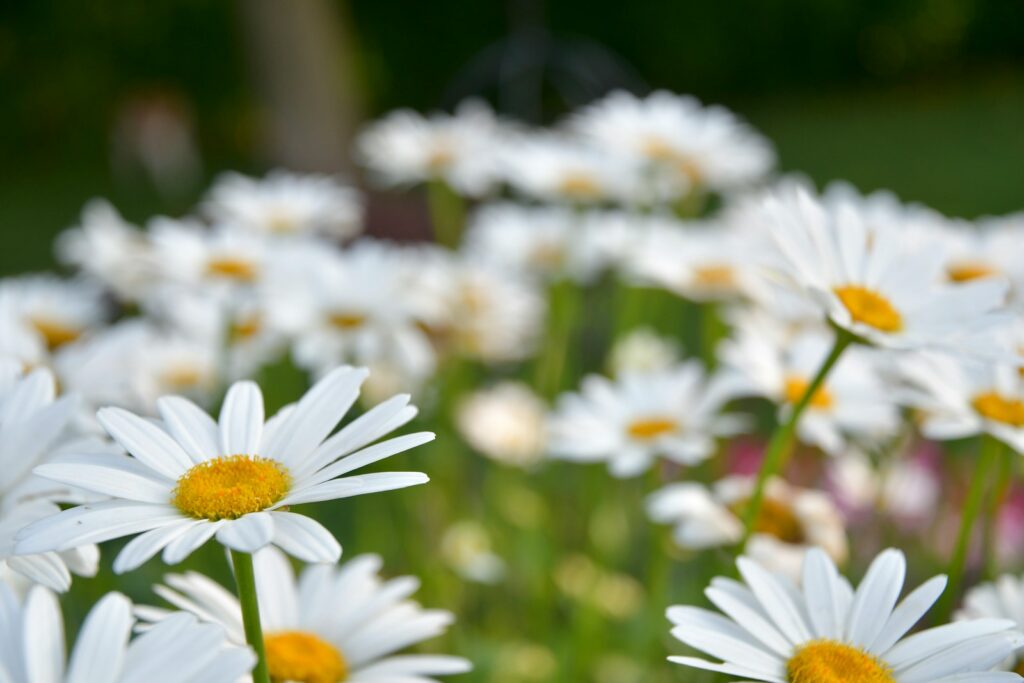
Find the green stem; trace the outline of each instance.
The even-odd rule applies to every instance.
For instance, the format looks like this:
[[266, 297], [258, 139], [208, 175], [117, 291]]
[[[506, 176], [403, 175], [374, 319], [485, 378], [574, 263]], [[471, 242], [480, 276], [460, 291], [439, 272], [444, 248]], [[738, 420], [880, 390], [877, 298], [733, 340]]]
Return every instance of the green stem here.
[[788, 418], [775, 431], [769, 443], [750, 499], [745, 508], [744, 515], [744, 534], [738, 549], [741, 553], [754, 529], [764, 498], [765, 486], [770, 479], [781, 470], [791, 447], [796, 426], [800, 417], [845, 349], [854, 341], [854, 335], [844, 330], [837, 330], [837, 334], [833, 347], [801, 397], [793, 407]]
[[465, 207], [462, 198], [443, 180], [437, 179], [428, 182], [428, 200], [433, 229], [436, 242], [451, 249], [456, 249], [459, 245], [465, 218]]
[[246, 639], [257, 655], [257, 663], [252, 673], [253, 683], [270, 683], [265, 650], [264, 640], [261, 626], [252, 555], [248, 553], [230, 550], [231, 556], [242, 614]]
[[574, 282], [564, 279], [551, 283], [549, 291], [549, 305], [546, 336], [543, 347], [537, 356], [535, 384], [538, 391], [543, 397], [552, 398], [565, 386], [565, 377], [570, 348], [573, 342], [575, 325], [577, 321], [581, 303], [578, 288]]
[[1008, 495], [1012, 479], [1014, 466], [1018, 456], [1012, 450], [1004, 448], [999, 460], [995, 481], [995, 488], [987, 512], [984, 533], [984, 543], [986, 551], [986, 575], [993, 580], [999, 574], [999, 561], [997, 545], [998, 541], [997, 535], [999, 519], [1002, 507]]

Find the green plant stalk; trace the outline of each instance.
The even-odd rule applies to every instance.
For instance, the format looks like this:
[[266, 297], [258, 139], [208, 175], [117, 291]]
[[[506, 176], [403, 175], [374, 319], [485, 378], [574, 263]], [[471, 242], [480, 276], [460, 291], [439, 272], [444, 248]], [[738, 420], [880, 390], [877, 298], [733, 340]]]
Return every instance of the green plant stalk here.
[[253, 683], [270, 683], [265, 650], [265, 646], [260, 619], [252, 555], [248, 553], [230, 550], [238, 595], [242, 611], [243, 623], [247, 641], [257, 656], [257, 662], [252, 672]]
[[961, 511], [961, 523], [947, 573], [949, 578], [947, 586], [936, 612], [943, 624], [949, 620], [959, 595], [964, 576], [971, 537], [974, 525], [983, 506], [990, 471], [996, 466], [1002, 450], [1002, 443], [987, 435], [982, 438], [979, 458], [973, 474], [973, 478]]
[[769, 443], [750, 499], [744, 512], [744, 533], [737, 552], [742, 552], [752, 533], [762, 505], [767, 482], [782, 469], [792, 445], [795, 429], [800, 417], [844, 351], [856, 339], [849, 331], [837, 330], [837, 336], [830, 352], [785, 421], [776, 428]]
[[549, 291], [549, 305], [546, 336], [538, 357], [536, 367], [535, 386], [540, 394], [547, 398], [554, 398], [564, 386], [564, 375], [566, 370], [570, 347], [573, 341], [575, 326], [578, 320], [581, 305], [579, 287], [570, 280], [564, 279], [551, 283]]
[[451, 249], [456, 249], [459, 245], [465, 220], [465, 205], [463, 200], [444, 180], [436, 179], [428, 182], [428, 201], [433, 230], [436, 242]]
[[995, 579], [999, 572], [999, 562], [997, 544], [997, 528], [1002, 507], [1006, 500], [1012, 482], [1014, 467], [1019, 456], [1009, 448], [1002, 448], [995, 479], [995, 486], [987, 512], [984, 533], [984, 544], [986, 555], [986, 575], [991, 579]]

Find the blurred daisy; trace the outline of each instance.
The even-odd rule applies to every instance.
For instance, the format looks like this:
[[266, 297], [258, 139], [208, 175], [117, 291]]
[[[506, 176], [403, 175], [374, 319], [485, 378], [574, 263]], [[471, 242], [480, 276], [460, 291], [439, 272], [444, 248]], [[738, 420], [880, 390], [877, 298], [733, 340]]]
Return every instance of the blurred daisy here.
[[743, 420], [719, 413], [725, 403], [733, 397], [732, 388], [720, 375], [707, 378], [699, 362], [689, 361], [668, 370], [656, 373], [628, 373], [613, 381], [594, 374], [584, 379], [580, 392], [560, 396], [555, 411], [549, 423], [549, 450], [553, 457], [580, 462], [606, 461], [612, 474], [619, 477], [635, 476], [648, 469], [658, 455], [682, 464], [692, 465], [709, 457], [715, 449], [715, 438], [735, 433], [742, 428]]
[[194, 287], [205, 287], [206, 293], [220, 298], [234, 294], [239, 290], [254, 286], [264, 275], [272, 251], [267, 236], [233, 226], [210, 229], [194, 221], [178, 221], [166, 218], [156, 218], [151, 221], [149, 228], [155, 255], [166, 278], [172, 283]]
[[303, 175], [277, 170], [258, 180], [235, 173], [223, 174], [214, 184], [203, 206], [204, 211], [215, 223], [231, 225], [262, 233], [279, 235], [318, 234], [341, 239], [354, 237], [361, 229], [362, 207], [360, 198], [356, 191], [343, 185], [330, 176], [311, 174]]
[[286, 511], [289, 506], [402, 488], [427, 482], [427, 476], [414, 472], [383, 472], [350, 477], [340, 476], [433, 439], [433, 433], [415, 433], [368, 445], [413, 418], [416, 412], [405, 396], [396, 396], [329, 436], [356, 398], [367, 371], [344, 366], [325, 376], [296, 403], [264, 422], [263, 395], [253, 382], [237, 382], [227, 391], [218, 423], [187, 399], [171, 396], [156, 401], [162, 421], [150, 421], [118, 408], [102, 408], [97, 417], [104, 427], [133, 457], [86, 455], [35, 468], [38, 475], [112, 497], [109, 501], [78, 506], [32, 524], [19, 534], [18, 553], [68, 550], [81, 545], [141, 533], [124, 547], [113, 564], [118, 574], [137, 567], [163, 549], [163, 561], [174, 565], [215, 535], [219, 543], [237, 551], [249, 553], [273, 543], [303, 561], [335, 562], [342, 550], [332, 535], [312, 518]]
[[[398, 651], [442, 634], [454, 620], [450, 612], [424, 609], [409, 598], [419, 586], [419, 580], [407, 576], [383, 582], [378, 575], [382, 560], [374, 555], [361, 555], [339, 566], [309, 566], [297, 580], [286, 557], [271, 547], [258, 553], [254, 558], [256, 580], [269, 673], [272, 681], [387, 683], [435, 681], [434, 676], [470, 671], [470, 662], [458, 657], [439, 655], [397, 655]], [[234, 595], [203, 575], [191, 571], [183, 575], [166, 575], [167, 586], [156, 585], [155, 592], [176, 608], [192, 612], [201, 619], [224, 626], [231, 641], [240, 644], [246, 643], [240, 605]], [[153, 607], [138, 607], [140, 618], [160, 625], [169, 612]]]
[[[993, 582], [982, 583], [970, 589], [965, 595], [962, 607], [955, 615], [956, 620], [987, 619], [1007, 619], [1013, 621], [1019, 629], [1024, 629], [1024, 578], [1004, 573]], [[1024, 649], [1019, 649], [1003, 663], [1003, 667], [1021, 674], [1024, 669]]]
[[442, 557], [455, 572], [463, 579], [486, 584], [494, 584], [501, 580], [505, 574], [506, 566], [501, 557], [493, 552], [490, 537], [485, 527], [475, 520], [463, 520], [451, 525], [442, 536], [440, 548]]
[[56, 245], [57, 256], [64, 263], [78, 268], [89, 277], [109, 288], [123, 301], [138, 301], [153, 283], [156, 273], [156, 264], [153, 258], [147, 234], [125, 220], [107, 200], [93, 199], [83, 208], [79, 225], [66, 231], [59, 236]]
[[30, 580], [59, 591], [68, 590], [73, 572], [90, 577], [97, 572], [98, 551], [95, 545], [87, 545], [61, 553], [47, 552], [20, 555], [15, 553], [15, 536], [20, 529], [32, 522], [59, 513], [58, 502], [70, 502], [76, 497], [67, 487], [56, 486], [32, 474], [32, 468], [49, 459], [62, 440], [70, 436], [70, 425], [77, 406], [77, 399], [71, 395], [56, 399], [55, 379], [49, 370], [37, 369], [24, 376], [16, 363], [0, 362], [0, 563]]
[[99, 287], [81, 280], [65, 280], [52, 275], [39, 274], [0, 280], [0, 319], [11, 320], [20, 326], [42, 353], [52, 353], [78, 340], [104, 323], [109, 313]]
[[880, 511], [904, 527], [912, 528], [931, 523], [934, 518], [941, 494], [940, 474], [935, 464], [919, 452], [899, 453], [896, 457], [876, 466], [866, 454], [853, 449], [829, 461], [829, 482], [841, 506], [851, 513], [865, 516], [874, 515]]
[[776, 273], [812, 299], [832, 322], [875, 345], [895, 348], [948, 347], [963, 352], [980, 353], [978, 337], [1005, 319], [996, 312], [1006, 301], [1007, 283], [1001, 279], [982, 279], [956, 285], [943, 284], [943, 250], [940, 245], [922, 246], [912, 236], [896, 229], [878, 229], [869, 224], [864, 213], [847, 204], [830, 208], [799, 188], [787, 188], [765, 202], [764, 210], [777, 251]]
[[905, 403], [919, 410], [920, 429], [929, 438], [938, 440], [955, 439], [986, 433], [1005, 443], [1019, 453], [1024, 453], [1024, 380], [1019, 369], [1013, 366], [955, 358], [945, 354], [924, 353], [902, 360], [897, 369], [907, 383], [907, 389], [900, 397]]
[[941, 683], [959, 681], [1020, 681], [1020, 676], [988, 673], [1024, 642], [1011, 620], [981, 619], [940, 626], [903, 638], [945, 589], [946, 577], [934, 577], [896, 604], [905, 579], [906, 563], [902, 552], [890, 549], [877, 556], [856, 591], [821, 549], [811, 549], [804, 560], [801, 585], [771, 573], [749, 558], [742, 557], [736, 562], [743, 582], [721, 577], [714, 579], [705, 594], [724, 614], [689, 606], [670, 607], [667, 615], [674, 625], [672, 634], [682, 642], [721, 661], [710, 661], [696, 657], [670, 657], [670, 661], [690, 667], [717, 672], [749, 681], [820, 683], [824, 681], [854, 681], [878, 683]]
[[617, 91], [586, 107], [573, 118], [573, 128], [596, 145], [650, 166], [674, 180], [680, 195], [692, 189], [718, 191], [728, 190], [758, 181], [770, 172], [775, 161], [775, 154], [769, 141], [723, 107], [715, 106], [704, 107], [696, 98], [659, 91], [641, 99], [627, 92]]
[[678, 364], [681, 356], [680, 348], [674, 340], [658, 334], [654, 329], [647, 327], [635, 328], [615, 341], [608, 358], [608, 368], [612, 375], [654, 373], [666, 370]]
[[388, 185], [410, 185], [441, 179], [459, 193], [473, 197], [479, 197], [489, 192], [497, 182], [497, 148], [507, 134], [508, 125], [498, 119], [487, 105], [472, 99], [461, 104], [453, 115], [438, 113], [425, 117], [410, 110], [399, 110], [370, 125], [360, 133], [356, 146], [356, 158], [368, 168], [377, 180]]
[[[845, 529], [841, 514], [829, 497], [820, 491], [795, 487], [778, 478], [769, 481], [753, 533], [746, 546], [746, 554], [769, 569], [798, 580], [804, 558], [811, 547], [820, 547], [826, 551], [835, 563], [844, 563], [849, 555]], [[746, 477], [728, 477], [717, 482], [710, 488], [691, 482], [671, 484], [650, 495], [646, 510], [653, 521], [675, 525], [675, 540], [680, 547], [691, 549], [730, 546], [740, 542], [744, 529], [741, 516], [753, 490], [753, 479]]]
[[516, 382], [504, 382], [493, 387], [473, 392], [458, 405], [456, 416], [456, 425], [462, 438], [475, 450], [496, 461], [513, 466], [527, 467], [537, 462], [544, 453], [546, 438], [546, 405], [527, 385]]
[[249, 672], [255, 663], [255, 657], [249, 649], [228, 644], [223, 627], [211, 624], [201, 624], [191, 614], [173, 613], [159, 625], [132, 639], [131, 634], [135, 621], [130, 600], [120, 593], [110, 592], [94, 606], [84, 620], [69, 659], [65, 655], [64, 626], [56, 596], [41, 586], [33, 588], [22, 603], [18, 601], [7, 586], [0, 584], [0, 600], [3, 617], [0, 621], [0, 640], [4, 645], [0, 660], [0, 680], [22, 683], [212, 683], [234, 681]]
[[625, 160], [611, 156], [568, 137], [553, 133], [535, 133], [528, 136], [521, 136], [505, 145], [501, 151], [502, 171], [507, 182], [517, 193], [532, 199], [576, 205], [600, 204], [616, 201], [630, 201], [638, 198], [640, 178], [636, 168]]
[[[833, 455], [843, 453], [851, 440], [871, 446], [895, 435], [903, 423], [891, 387], [884, 381], [870, 349], [853, 348], [844, 353], [809, 403], [796, 426], [800, 439]], [[719, 354], [725, 367], [735, 371], [749, 387], [751, 392], [774, 401], [786, 415], [803, 395], [812, 379], [827, 357], [834, 342], [834, 334], [824, 329], [810, 329], [794, 335], [765, 327], [762, 317], [743, 317], [734, 337], [720, 345]]]

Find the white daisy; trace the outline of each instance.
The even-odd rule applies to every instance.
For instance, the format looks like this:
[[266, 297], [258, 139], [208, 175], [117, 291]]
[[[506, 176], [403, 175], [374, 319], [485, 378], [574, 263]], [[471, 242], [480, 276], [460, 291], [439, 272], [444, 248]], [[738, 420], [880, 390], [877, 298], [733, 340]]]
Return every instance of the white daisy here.
[[721, 374], [707, 378], [699, 362], [689, 361], [668, 370], [655, 373], [628, 373], [613, 381], [594, 374], [584, 379], [579, 393], [561, 395], [549, 424], [549, 450], [553, 457], [581, 462], [607, 461], [610, 472], [619, 477], [635, 476], [648, 469], [656, 457], [661, 456], [680, 463], [691, 465], [710, 457], [715, 449], [715, 437], [736, 433], [743, 423], [735, 417], [719, 414], [725, 403], [734, 396], [732, 388]]
[[[297, 580], [286, 557], [270, 547], [256, 554], [254, 561], [257, 588], [270, 680], [315, 683], [328, 682], [375, 683], [422, 682], [435, 681], [434, 676], [470, 671], [470, 662], [458, 657], [439, 655], [401, 655], [396, 652], [442, 634], [454, 619], [448, 611], [423, 609], [410, 598], [420, 583], [412, 576], [383, 581], [378, 575], [382, 560], [374, 555], [360, 555], [339, 566], [308, 566]], [[236, 596], [202, 574], [191, 572], [183, 575], [166, 575], [167, 586], [155, 586], [155, 592], [176, 608], [193, 612], [201, 619], [224, 626], [231, 641], [242, 645], [245, 641], [241, 610]], [[138, 607], [139, 617], [159, 625], [168, 612], [158, 608]]]
[[344, 366], [328, 374], [293, 405], [264, 422], [262, 393], [253, 382], [237, 382], [227, 391], [218, 424], [188, 399], [171, 396], [156, 401], [162, 420], [153, 422], [118, 408], [102, 408], [97, 417], [105, 428], [133, 457], [84, 455], [35, 468], [38, 475], [112, 497], [109, 501], [75, 507], [30, 525], [19, 534], [17, 552], [28, 553], [67, 549], [143, 532], [126, 545], [113, 564], [118, 574], [135, 568], [163, 549], [163, 560], [173, 565], [215, 535], [220, 544], [247, 554], [273, 543], [304, 561], [336, 561], [342, 550], [332, 535], [314, 519], [285, 510], [289, 506], [395, 489], [427, 482], [427, 476], [414, 472], [386, 472], [347, 477], [341, 475], [431, 440], [433, 433], [415, 433], [368, 445], [413, 418], [417, 411], [402, 394], [378, 406], [328, 437], [357, 397], [367, 371]]
[[456, 412], [456, 425], [462, 438], [475, 450], [496, 461], [514, 466], [527, 467], [536, 463], [544, 453], [546, 438], [546, 405], [527, 385], [516, 382], [504, 382], [493, 387], [473, 392], [459, 403]]
[[90, 577], [97, 572], [98, 550], [93, 544], [61, 553], [47, 552], [17, 556], [14, 548], [17, 531], [32, 522], [59, 512], [58, 502], [70, 502], [76, 495], [64, 487], [58, 487], [32, 474], [33, 467], [51, 458], [63, 440], [69, 438], [71, 422], [77, 407], [77, 398], [73, 396], [55, 397], [55, 379], [47, 369], [37, 369], [23, 376], [17, 363], [0, 362], [0, 489], [0, 566], [7, 567], [29, 579], [59, 591], [68, 590], [72, 572]]
[[909, 385], [900, 397], [905, 403], [918, 409], [921, 431], [926, 437], [938, 440], [955, 439], [987, 433], [1005, 443], [1018, 452], [1024, 454], [1024, 381], [1019, 368], [1009, 365], [954, 358], [946, 354], [922, 353], [902, 360], [896, 368]]
[[157, 269], [146, 234], [125, 220], [107, 200], [93, 199], [83, 208], [79, 225], [68, 230], [60, 235], [56, 244], [57, 254], [61, 261], [81, 269], [84, 273], [112, 290], [123, 301], [136, 301], [142, 297], [154, 281]]
[[[891, 388], [883, 378], [872, 350], [856, 347], [846, 351], [838, 361], [801, 416], [797, 428], [800, 439], [833, 455], [844, 453], [851, 440], [871, 446], [894, 436], [902, 425], [902, 419]], [[759, 316], [741, 318], [734, 337], [723, 342], [718, 351], [724, 366], [737, 372], [749, 386], [752, 393], [766, 397], [779, 405], [782, 413], [788, 413], [803, 395], [812, 379], [825, 360], [834, 342], [834, 334], [826, 329], [808, 329], [795, 334], [788, 334]]]
[[[970, 589], [965, 595], [961, 609], [956, 613], [955, 618], [961, 620], [992, 618], [1013, 620], [1018, 629], [1024, 629], [1024, 577], [1007, 574], [999, 576], [994, 582], [982, 583]], [[1004, 664], [1004, 668], [1012, 670], [1020, 675], [1024, 669], [1024, 649], [1018, 649]]]
[[921, 245], [913, 235], [896, 229], [883, 229], [870, 225], [867, 215], [850, 203], [833, 207], [816, 200], [802, 188], [785, 188], [764, 203], [764, 214], [778, 251], [777, 274], [808, 295], [833, 323], [874, 344], [889, 348], [954, 347], [961, 351], [980, 352], [979, 336], [1005, 319], [996, 312], [1006, 301], [1007, 283], [1000, 279], [983, 279], [957, 285], [943, 285], [943, 250], [940, 245]]
[[653, 328], [641, 327], [634, 329], [617, 339], [609, 353], [607, 364], [610, 373], [614, 376], [631, 373], [653, 373], [667, 370], [671, 367], [677, 365], [681, 357], [681, 351], [679, 345], [675, 340], [657, 333]]
[[223, 226], [211, 229], [193, 220], [175, 220], [161, 217], [151, 220], [148, 226], [155, 256], [166, 279], [175, 284], [193, 287], [205, 287], [207, 292], [221, 298], [233, 296], [237, 291], [252, 287], [264, 276], [272, 254], [271, 243], [266, 235], [232, 226]]
[[912, 528], [929, 523], [933, 520], [943, 490], [937, 466], [920, 454], [902, 453], [876, 466], [866, 454], [857, 450], [851, 450], [828, 462], [828, 481], [843, 508], [865, 517], [873, 516], [881, 512], [905, 527]]
[[373, 123], [360, 133], [356, 147], [356, 158], [368, 168], [376, 179], [388, 185], [409, 185], [441, 179], [458, 192], [473, 197], [479, 197], [491, 191], [497, 180], [497, 148], [507, 134], [509, 126], [498, 119], [486, 104], [478, 101], [466, 101], [459, 106], [454, 115], [436, 113], [427, 118], [410, 110], [395, 111], [379, 121]]
[[358, 193], [329, 176], [313, 174], [302, 175], [276, 169], [260, 180], [235, 173], [225, 174], [217, 179], [203, 205], [203, 210], [215, 223], [228, 224], [263, 233], [279, 235], [316, 234], [342, 239], [354, 237], [361, 230], [362, 204]]
[[[745, 549], [749, 557], [771, 570], [798, 580], [805, 555], [812, 547], [821, 547], [837, 563], [844, 563], [848, 556], [848, 547], [842, 515], [830, 498], [822, 492], [793, 486], [777, 478], [769, 481], [765, 491], [765, 498]], [[741, 516], [753, 490], [753, 480], [748, 477], [733, 476], [718, 481], [710, 489], [693, 482], [671, 484], [650, 495], [647, 505], [648, 515], [656, 522], [674, 524], [674, 536], [680, 547], [694, 549], [735, 545], [742, 539], [744, 528]]]
[[65, 280], [52, 275], [39, 274], [0, 280], [0, 319], [16, 322], [44, 356], [78, 340], [103, 324], [109, 313], [101, 289], [92, 283], [80, 280]]
[[686, 656], [669, 658], [672, 662], [748, 680], [775, 683], [855, 682], [860, 683], [952, 683], [956, 681], [991, 682], [1021, 680], [1017, 674], [988, 673], [1024, 642], [1010, 620], [984, 619], [949, 624], [904, 637], [943, 592], [947, 578], [937, 575], [896, 604], [904, 582], [906, 569], [903, 553], [890, 549], [876, 557], [856, 591], [821, 549], [814, 549], [806, 554], [800, 588], [784, 577], [774, 575], [744, 556], [736, 562], [743, 582], [720, 577], [713, 580], [705, 595], [723, 614], [685, 605], [668, 609], [674, 637], [721, 662]]
[[502, 173], [507, 183], [519, 194], [531, 199], [575, 205], [586, 205], [634, 201], [640, 197], [641, 178], [637, 168], [626, 160], [587, 146], [572, 138], [556, 133], [545, 132], [519, 136], [508, 142], [501, 150]]
[[729, 190], [758, 181], [770, 172], [775, 161], [775, 154], [769, 141], [726, 109], [718, 106], [703, 106], [696, 98], [658, 91], [642, 99], [623, 91], [617, 91], [581, 110], [572, 121], [573, 128], [596, 145], [647, 164], [660, 173], [668, 174], [678, 187], [677, 194], [684, 194], [693, 188], [717, 191]]
[[109, 593], [96, 604], [85, 618], [69, 658], [65, 656], [64, 626], [56, 596], [41, 586], [34, 587], [21, 604], [6, 585], [0, 584], [0, 680], [13, 683], [206, 683], [223, 683], [236, 680], [250, 671], [256, 659], [248, 648], [233, 646], [228, 642], [223, 627], [200, 623], [191, 614], [175, 613], [157, 626], [132, 639], [131, 634], [135, 621], [130, 600], [120, 593]]

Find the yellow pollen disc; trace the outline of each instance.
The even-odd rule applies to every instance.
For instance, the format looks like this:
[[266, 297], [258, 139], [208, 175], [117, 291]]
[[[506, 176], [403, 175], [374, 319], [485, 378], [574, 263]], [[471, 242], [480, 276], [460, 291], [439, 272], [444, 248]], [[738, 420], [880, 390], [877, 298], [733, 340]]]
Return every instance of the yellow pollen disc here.
[[530, 261], [535, 265], [544, 268], [557, 268], [563, 266], [566, 260], [566, 252], [562, 245], [558, 244], [540, 244], [530, 253]]
[[677, 156], [676, 150], [664, 140], [659, 137], [652, 136], [645, 141], [643, 145], [643, 154], [651, 160], [661, 162], [667, 162], [675, 160]]
[[679, 425], [677, 421], [669, 418], [663, 418], [656, 417], [652, 418], [644, 418], [636, 420], [629, 424], [627, 431], [632, 438], [645, 441], [653, 440], [659, 437], [679, 430]]
[[365, 323], [366, 319], [364, 315], [357, 313], [347, 313], [337, 312], [328, 315], [328, 322], [335, 328], [343, 330], [352, 330], [360, 327]]
[[[764, 498], [753, 528], [755, 533], [768, 535], [787, 543], [794, 544], [803, 544], [806, 539], [802, 522], [790, 506], [784, 502], [770, 498]], [[750, 500], [743, 499], [732, 505], [730, 509], [741, 518]]]
[[809, 642], [801, 646], [786, 664], [788, 683], [896, 683], [889, 665], [855, 647], [827, 639], [822, 639]]
[[245, 282], [249, 282], [255, 280], [257, 275], [257, 270], [255, 265], [250, 261], [242, 259], [229, 257], [217, 257], [208, 261], [207, 266], [207, 273], [211, 276]]
[[1024, 659], [1017, 661], [1015, 668], [1012, 670], [1019, 675], [1024, 676]]
[[431, 171], [438, 172], [442, 171], [450, 166], [455, 161], [455, 156], [451, 149], [444, 146], [439, 146], [430, 153], [427, 159], [427, 166]]
[[48, 349], [52, 351], [79, 338], [82, 332], [79, 328], [42, 316], [36, 316], [29, 319], [30, 324], [43, 339]]
[[269, 218], [267, 224], [271, 232], [278, 234], [286, 234], [296, 232], [298, 225], [292, 216], [283, 212], [274, 212]]
[[1006, 397], [994, 391], [988, 391], [975, 396], [972, 401], [972, 405], [975, 411], [984, 418], [1016, 427], [1024, 427], [1024, 400]]
[[703, 267], [697, 268], [694, 273], [694, 280], [697, 285], [709, 288], [721, 289], [732, 288], [735, 284], [735, 275], [734, 271], [731, 267], [724, 265], [709, 265]]
[[347, 662], [337, 648], [312, 633], [297, 631], [285, 631], [268, 634], [264, 639], [268, 669], [272, 683], [294, 682], [299, 683], [338, 683], [345, 680], [348, 675]]
[[281, 500], [291, 488], [291, 475], [281, 463], [270, 459], [246, 455], [232, 455], [218, 457], [194, 466], [179, 479], [173, 493], [172, 503], [185, 514], [193, 518], [210, 520], [235, 519], [247, 514], [265, 510]]
[[262, 330], [262, 321], [260, 315], [249, 315], [251, 316], [241, 318], [237, 320], [232, 324], [230, 332], [232, 339], [237, 340], [244, 340], [249, 339], [257, 335]]
[[565, 196], [576, 199], [587, 199], [601, 196], [601, 189], [599, 183], [591, 176], [587, 174], [578, 172], [566, 174], [559, 185], [559, 191]]
[[[784, 388], [784, 395], [785, 399], [788, 403], [795, 404], [800, 400], [808, 388], [809, 382], [801, 377], [791, 376], [785, 379]], [[820, 386], [812, 396], [809, 405], [814, 408], [825, 410], [829, 409], [833, 404], [833, 398], [825, 386]]]
[[955, 282], [966, 282], [996, 275], [999, 272], [994, 268], [984, 263], [978, 262], [964, 262], [950, 265], [947, 271], [949, 279]]
[[193, 365], [180, 364], [175, 366], [170, 367], [161, 373], [161, 378], [166, 386], [173, 389], [186, 389], [198, 386], [204, 381], [204, 375], [200, 369]]
[[847, 310], [854, 321], [873, 327], [881, 331], [891, 333], [899, 332], [903, 327], [902, 317], [893, 305], [883, 296], [877, 292], [859, 285], [848, 285], [834, 288], [835, 293]]

